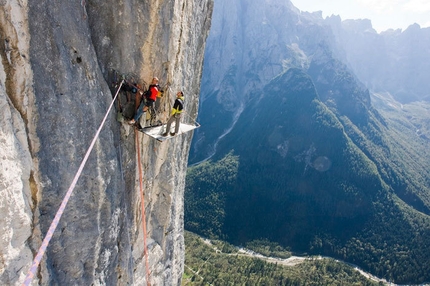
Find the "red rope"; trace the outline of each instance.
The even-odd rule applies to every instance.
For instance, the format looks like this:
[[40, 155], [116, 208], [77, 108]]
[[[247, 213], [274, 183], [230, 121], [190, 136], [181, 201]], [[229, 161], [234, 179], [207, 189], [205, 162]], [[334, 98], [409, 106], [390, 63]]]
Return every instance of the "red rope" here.
[[123, 81], [121, 83], [118, 89], [114, 98], [111, 103], [107, 112], [95, 136], [94, 137], [92, 142], [86, 153], [84, 158], [63, 200], [56, 214], [40, 247], [36, 256], [33, 261], [32, 265], [22, 285], [28, 286], [31, 282], [36, 272], [42, 258], [57, 226], [72, 193], [80, 176], [85, 165], [98, 137], [103, 126], [107, 118], [122, 85]]
[[142, 222], [144, 241], [144, 251], [146, 266], [146, 275], [147, 285], [150, 286], [149, 276], [150, 276], [149, 264], [148, 259], [147, 238], [146, 222], [145, 207], [144, 201], [143, 186], [143, 181], [141, 161], [141, 157], [139, 145], [138, 136], [139, 132], [135, 128], [135, 145], [137, 150], [138, 160], [139, 180], [140, 190], [141, 206], [142, 218]]

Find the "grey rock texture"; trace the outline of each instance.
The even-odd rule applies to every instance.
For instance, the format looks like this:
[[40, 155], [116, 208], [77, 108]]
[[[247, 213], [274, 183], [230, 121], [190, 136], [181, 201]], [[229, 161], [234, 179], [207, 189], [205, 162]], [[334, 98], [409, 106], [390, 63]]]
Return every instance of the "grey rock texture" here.
[[[159, 77], [161, 86], [170, 85], [158, 103], [159, 119], [165, 121], [173, 103], [175, 91], [181, 88], [186, 95], [186, 114], [182, 120], [192, 122], [197, 115], [198, 100], [205, 42], [210, 26], [213, 1], [137, 1], [129, 0], [111, 1], [38, 1], [4, 0], [0, 2], [0, 107], [0, 216], [0, 285], [17, 285], [21, 284], [46, 233], [112, 100], [109, 75], [112, 68], [124, 73], [132, 73], [147, 84], [153, 76]], [[183, 191], [189, 146], [192, 136], [191, 132], [163, 143], [156, 142], [122, 122], [117, 121], [113, 110], [109, 115], [48, 247], [33, 283], [35, 285], [146, 285], [180, 285], [184, 261], [183, 222]], [[145, 212], [147, 227], [148, 258], [144, 255], [141, 200], [135, 141], [135, 135], [140, 149]], [[149, 281], [146, 280], [146, 257], [149, 261]]]

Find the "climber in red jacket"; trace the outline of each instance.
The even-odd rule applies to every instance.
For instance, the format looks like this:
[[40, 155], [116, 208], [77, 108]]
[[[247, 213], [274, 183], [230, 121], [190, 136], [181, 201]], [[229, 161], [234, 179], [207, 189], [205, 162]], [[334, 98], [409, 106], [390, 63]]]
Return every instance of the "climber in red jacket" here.
[[141, 100], [140, 104], [133, 119], [129, 122], [130, 125], [137, 124], [135, 123], [139, 121], [139, 119], [142, 115], [144, 113], [149, 109], [151, 109], [151, 122], [155, 119], [155, 115], [154, 104], [160, 92], [162, 92], [158, 84], [159, 81], [157, 77], [154, 77], [148, 90], [144, 96], [146, 100]]

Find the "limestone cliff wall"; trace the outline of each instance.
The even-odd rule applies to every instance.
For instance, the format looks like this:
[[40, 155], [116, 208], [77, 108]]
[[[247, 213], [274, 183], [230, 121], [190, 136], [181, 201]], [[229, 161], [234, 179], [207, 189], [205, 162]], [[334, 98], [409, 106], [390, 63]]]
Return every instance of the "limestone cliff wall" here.
[[[112, 100], [109, 75], [112, 68], [124, 73], [134, 73], [142, 81], [149, 82], [153, 76], [159, 77], [161, 85], [170, 84], [159, 103], [160, 119], [166, 121], [176, 90], [183, 89], [186, 95], [186, 115], [183, 120], [190, 122], [196, 117], [205, 42], [210, 25], [213, 1], [186, 0], [158, 1], [126, 0], [46, 1], [0, 0], [0, 207], [0, 285], [17, 285], [21, 284], [73, 178]], [[98, 139], [44, 256], [36, 277], [32, 280], [34, 285], [146, 285], [146, 277], [139, 181], [135, 143], [136, 135], [142, 156], [144, 198], [146, 214], [150, 279], [151, 285], [180, 285], [184, 255], [183, 230], [183, 193], [186, 168], [191, 132], [161, 144], [135, 131], [130, 126], [116, 120], [116, 113], [112, 111]]]

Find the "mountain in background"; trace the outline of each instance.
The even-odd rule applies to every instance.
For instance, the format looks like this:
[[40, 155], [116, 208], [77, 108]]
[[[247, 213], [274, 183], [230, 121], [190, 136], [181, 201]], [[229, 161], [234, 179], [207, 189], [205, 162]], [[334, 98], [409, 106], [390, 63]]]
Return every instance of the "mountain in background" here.
[[398, 30], [389, 30], [379, 34], [373, 29], [369, 20], [349, 20], [341, 21], [340, 17], [334, 16], [323, 19], [321, 12], [301, 12], [288, 1], [270, 1], [258, 0], [234, 3], [228, 3], [224, 0], [218, 0], [215, 4], [212, 25], [205, 54], [204, 70], [202, 80], [199, 122], [203, 125], [195, 134], [190, 152], [189, 162], [193, 164], [209, 157], [214, 154], [218, 140], [229, 130], [254, 94], [258, 95], [266, 84], [280, 73], [291, 67], [297, 67], [307, 70], [313, 57], [324, 47], [332, 53], [333, 57], [341, 61], [353, 72], [353, 76], [373, 92], [388, 92], [397, 101], [404, 103], [429, 99], [430, 82], [426, 78], [430, 71], [430, 52], [428, 48], [430, 39], [430, 28], [421, 29], [416, 23], [404, 31]]
[[338, 17], [327, 18], [324, 22], [329, 24], [339, 44], [344, 51], [343, 59], [351, 68], [357, 76], [367, 87], [376, 92], [389, 92], [398, 101], [404, 103], [423, 100], [430, 101], [430, 83], [427, 79], [430, 72], [430, 28], [422, 28], [417, 24], [410, 25], [405, 31], [399, 30], [388, 30], [379, 34], [373, 29], [369, 20], [349, 20], [343, 21]]
[[[374, 79], [364, 70], [369, 69], [377, 75], [378, 69], [365, 66], [366, 58], [374, 65], [372, 48], [390, 33], [400, 47], [413, 25], [406, 32], [390, 31], [379, 35], [371, 28], [353, 30], [363, 36], [361, 40], [346, 28], [365, 22], [341, 21], [334, 17], [323, 20], [320, 13], [301, 13], [287, 1], [254, 1], [224, 5], [222, 0], [215, 3], [213, 24], [206, 51], [199, 120], [202, 124], [193, 141], [189, 163], [196, 166], [190, 167], [186, 185], [185, 229], [207, 236], [221, 238], [238, 245], [263, 238], [276, 242], [296, 252], [329, 255], [357, 264], [373, 274], [398, 283], [421, 283], [430, 280], [428, 265], [430, 224], [430, 209], [428, 133], [428, 103], [400, 105], [395, 99], [406, 98], [403, 102], [426, 98], [420, 87], [409, 91], [408, 85], [415, 80], [425, 85], [422, 79], [413, 77], [404, 69], [404, 93], [397, 93], [400, 82], [386, 83], [389, 76]], [[348, 40], [354, 39], [356, 43], [371, 42], [372, 37], [376, 40], [374, 45], [366, 45], [368, 53], [358, 68], [358, 52]], [[388, 54], [383, 60], [397, 67], [411, 56], [405, 53], [404, 59], [383, 51]], [[414, 57], [430, 58], [424, 53]], [[396, 68], [396, 75], [400, 76], [402, 69]], [[372, 80], [372, 86], [365, 80], [365, 76]], [[425, 64], [415, 66], [425, 70]]]

